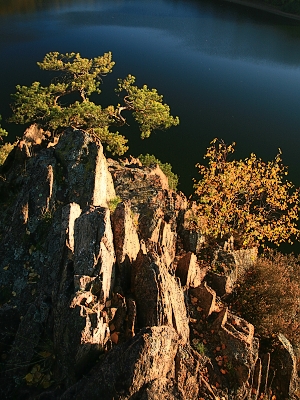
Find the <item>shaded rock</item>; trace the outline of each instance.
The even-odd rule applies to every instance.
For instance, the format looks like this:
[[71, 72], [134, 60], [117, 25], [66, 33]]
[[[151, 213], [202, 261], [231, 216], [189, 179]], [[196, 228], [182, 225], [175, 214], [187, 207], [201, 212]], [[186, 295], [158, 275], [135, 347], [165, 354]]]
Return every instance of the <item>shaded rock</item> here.
[[268, 390], [268, 380], [269, 376], [270, 360], [270, 353], [268, 353], [261, 356], [261, 366], [262, 364], [261, 371], [261, 378], [260, 389], [260, 393], [264, 393], [267, 394]]
[[215, 253], [214, 259], [212, 263], [212, 271], [209, 272], [206, 279], [209, 286], [215, 290], [218, 296], [222, 297], [223, 296], [232, 293], [235, 283], [237, 279], [237, 271], [234, 258], [231, 252], [225, 251], [218, 249]]
[[217, 295], [221, 297], [229, 295], [232, 293], [238, 279], [242, 277], [247, 270], [255, 264], [257, 257], [257, 248], [250, 248], [252, 249], [233, 250], [225, 251], [222, 249], [218, 249], [215, 253], [214, 259], [212, 263], [212, 271], [209, 271], [206, 278], [208, 285], [216, 291]]
[[177, 280], [169, 274], [167, 267], [163, 264], [159, 258], [153, 260], [148, 256], [140, 252], [134, 265], [132, 280], [132, 287], [136, 300], [138, 316], [138, 321], [141, 326], [158, 326], [165, 325], [172, 326], [182, 338], [183, 343], [187, 343], [189, 339], [189, 332], [187, 311], [185, 306], [184, 295], [182, 290]]
[[189, 252], [178, 260], [176, 268], [176, 274], [180, 279], [182, 286], [193, 287], [199, 287], [206, 274], [207, 270], [203, 268], [201, 269], [197, 262], [197, 258], [195, 254]]
[[216, 399], [214, 392], [204, 378], [203, 371], [206, 361], [202, 360], [189, 346], [182, 346], [178, 336], [173, 328], [165, 326], [142, 329], [136, 336], [125, 343], [112, 349], [94, 368], [89, 375], [81, 379], [78, 383], [71, 387], [61, 396], [61, 400], [88, 398], [92, 399], [110, 400], [116, 398], [123, 400], [135, 399], [140, 400], [158, 400], [162, 399], [169, 400], [197, 400], [201, 397]]
[[225, 350], [224, 353], [226, 355], [227, 359], [234, 371], [235, 381], [235, 388], [241, 398], [246, 399], [253, 387], [256, 391], [260, 385], [261, 373], [261, 367], [257, 367], [259, 343], [257, 338], [254, 337], [254, 326], [243, 319], [232, 314], [225, 308], [220, 314], [212, 327], [217, 331]]
[[202, 378], [200, 370], [201, 370], [201, 360], [198, 354], [192, 351], [192, 349], [187, 346], [180, 346], [176, 355], [175, 364], [175, 377], [177, 385], [177, 389], [179, 394], [178, 398], [186, 399], [184, 398], [198, 399], [200, 392]]
[[203, 311], [203, 314], [207, 317], [217, 310], [218, 310], [218, 308], [216, 302], [216, 292], [205, 283], [207, 282], [203, 282], [199, 287], [193, 288], [190, 289], [190, 294], [197, 299], [199, 304]]
[[181, 396], [176, 387], [170, 383], [170, 379], [160, 378], [150, 382], [145, 386], [147, 387], [142, 388], [135, 398], [142, 400], [183, 400], [182, 396]]
[[4, 302], [3, 297], [3, 287], [1, 292], [2, 296], [0, 311], [0, 352], [5, 359], [6, 359], [10, 350], [19, 326], [20, 319], [20, 315], [19, 311], [15, 306], [15, 308], [9, 304], [1, 304]]
[[271, 366], [274, 373], [274, 387], [276, 387], [276, 394], [278, 398], [286, 399], [287, 398], [294, 400], [299, 398], [298, 391], [298, 377], [296, 363], [296, 358], [291, 344], [287, 338], [283, 334], [279, 333], [278, 338], [279, 340], [279, 344], [274, 352], [271, 357]]
[[203, 247], [205, 243], [205, 238], [201, 233], [191, 229], [185, 229], [181, 231], [181, 236], [183, 240], [183, 247], [185, 251], [190, 252], [197, 254], [200, 252]]
[[[56, 192], [53, 172], [57, 163], [53, 156], [53, 151], [46, 151], [42, 150], [38, 155], [27, 160], [26, 166], [20, 162], [18, 170], [13, 168], [7, 172], [7, 180], [10, 186], [9, 198], [2, 204], [1, 221], [1, 231], [0, 236], [1, 240], [0, 253], [0, 279], [1, 291], [6, 293], [3, 303], [10, 302], [11, 306], [17, 308], [20, 315], [25, 316], [30, 306], [34, 302], [36, 295], [43, 285], [42, 281], [47, 278], [42, 273], [46, 261], [42, 254], [47, 246], [47, 240], [50, 228], [55, 212], [54, 208]], [[55, 233], [59, 235], [52, 241], [56, 243], [60, 240], [60, 228]], [[48, 296], [48, 289], [44, 295]], [[50, 253], [52, 258], [54, 254]]]
[[114, 242], [117, 262], [121, 277], [122, 287], [126, 290], [130, 287], [131, 271], [131, 263], [135, 260], [140, 249], [140, 245], [137, 231], [132, 218], [132, 212], [129, 203], [125, 202], [126, 203], [119, 203], [113, 215], [113, 224]]
[[7, 372], [5, 377], [7, 384], [5, 388], [4, 393], [8, 395], [14, 391], [15, 384], [21, 381], [26, 374], [29, 365], [36, 351], [41, 335], [41, 323], [44, 322], [47, 315], [43, 317], [40, 309], [32, 304], [24, 317], [21, 321], [13, 343], [8, 355], [7, 364]]
[[106, 314], [102, 312], [103, 308], [98, 304], [92, 303], [92, 298], [90, 303], [83, 302], [78, 304], [74, 299], [70, 308], [74, 308], [74, 312], [70, 314], [71, 322], [70, 326], [73, 326], [73, 332], [81, 339], [76, 344], [74, 340], [71, 341], [72, 345], [72, 353], [68, 355], [74, 357], [74, 363], [76, 374], [79, 376], [87, 370], [91, 363], [96, 361], [97, 358], [104, 349], [106, 344], [110, 337], [110, 332], [108, 326], [109, 321]]
[[91, 400], [96, 399], [110, 400], [117, 396], [120, 399], [125, 399], [138, 393], [141, 394], [141, 390], [148, 384], [156, 380], [174, 376], [174, 361], [178, 347], [178, 335], [173, 328], [166, 326], [162, 326], [143, 329], [140, 333], [130, 340], [123, 344], [112, 349], [100, 363], [91, 371], [90, 375], [82, 379], [75, 385], [69, 389], [61, 396], [61, 400], [90, 398]]
[[74, 247], [74, 274], [86, 276], [97, 277], [98, 287], [96, 287], [96, 280], [91, 289], [104, 303], [109, 296], [114, 282], [114, 274], [115, 256], [109, 210], [101, 207], [92, 207], [75, 220]]
[[127, 328], [126, 335], [126, 337], [133, 337], [135, 333], [135, 328], [136, 324], [137, 314], [136, 301], [131, 298], [127, 298], [126, 301], [128, 313], [126, 328]]
[[236, 275], [235, 272], [232, 273], [228, 276], [227, 276], [220, 274], [215, 273], [210, 271], [206, 278], [208, 285], [215, 290], [216, 294], [220, 297], [222, 297], [225, 295], [231, 294], [233, 290], [236, 279], [235, 280]]
[[83, 208], [89, 205], [100, 206], [106, 207], [109, 200], [115, 197], [115, 192], [111, 176], [108, 170], [106, 159], [103, 154], [103, 148], [100, 142], [96, 142], [87, 134], [82, 131], [69, 129], [62, 134], [58, 143], [55, 148], [55, 155], [63, 167], [64, 179], [61, 183], [65, 190], [65, 196], [68, 203], [76, 202]]

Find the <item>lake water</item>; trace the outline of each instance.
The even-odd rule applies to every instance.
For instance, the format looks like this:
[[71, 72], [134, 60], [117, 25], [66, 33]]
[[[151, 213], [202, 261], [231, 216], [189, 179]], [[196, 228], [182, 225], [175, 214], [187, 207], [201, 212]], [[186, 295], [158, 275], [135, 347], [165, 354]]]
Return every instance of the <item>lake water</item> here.
[[[284, 163], [289, 165], [290, 179], [300, 186], [299, 161], [300, 131], [300, 22], [222, 1], [159, 0], [0, 0], [0, 112], [6, 119], [10, 114], [10, 93], [14, 93], [16, 84], [30, 85], [32, 81], [39, 80], [46, 84], [46, 76], [36, 65], [48, 51], [71, 52], [80, 52], [83, 57], [93, 57], [111, 50], [116, 63], [114, 73], [104, 79], [100, 101], [104, 105], [118, 102], [112, 90], [118, 77], [125, 77], [129, 72], [137, 77], [137, 83], [157, 88], [171, 108], [173, 115], [179, 115], [181, 122], [179, 126], [164, 132], [155, 132], [149, 140], [140, 140], [135, 126], [125, 129], [130, 141], [130, 154], [153, 153], [164, 162], [170, 162], [180, 177], [180, 189], [188, 195], [192, 190], [192, 177], [197, 177], [195, 164], [201, 160], [210, 141], [217, 136], [228, 142], [237, 141], [237, 157], [246, 157], [252, 152], [267, 160], [275, 157], [278, 147], [282, 148]], [[23, 127], [3, 123], [12, 138], [22, 133]]]

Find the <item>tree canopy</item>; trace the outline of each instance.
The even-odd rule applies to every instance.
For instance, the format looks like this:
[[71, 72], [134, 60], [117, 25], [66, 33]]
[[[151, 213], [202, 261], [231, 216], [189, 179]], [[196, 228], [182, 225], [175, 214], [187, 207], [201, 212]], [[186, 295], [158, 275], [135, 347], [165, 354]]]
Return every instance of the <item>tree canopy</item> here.
[[[152, 131], [156, 129], [165, 129], [179, 124], [179, 118], [171, 116], [169, 106], [163, 103], [163, 96], [159, 95], [156, 89], [149, 89], [145, 84], [140, 88], [135, 85], [135, 76], [129, 75], [124, 79], [118, 79], [118, 86], [116, 90], [124, 104], [110, 105], [106, 109], [90, 100], [90, 96], [94, 93], [101, 94], [100, 86], [102, 82], [102, 77], [112, 72], [114, 64], [111, 52], [105, 53], [101, 56], [90, 59], [81, 57], [79, 53], [70, 53], [62, 54], [58, 52], [51, 52], [46, 54], [43, 61], [37, 63], [42, 70], [55, 71], [56, 75], [48, 86], [42, 86], [40, 82], [33, 82], [31, 86], [16, 85], [16, 92], [13, 96], [14, 101], [12, 105], [13, 115], [10, 121], [21, 124], [36, 123], [43, 128], [55, 134], [59, 134], [64, 129], [70, 126], [87, 131], [99, 137], [101, 141], [107, 145], [107, 149], [114, 154], [122, 155], [128, 150], [127, 139], [117, 131], [110, 127], [124, 125], [127, 121], [122, 113], [125, 109], [131, 111], [140, 128], [141, 138], [146, 138], [150, 136]], [[123, 99], [119, 94], [124, 94]]]
[[199, 172], [202, 177], [195, 185], [195, 192], [198, 197], [196, 211], [198, 216], [197, 223], [199, 228], [203, 234], [216, 238], [236, 237], [240, 240], [242, 246], [258, 245], [268, 241], [278, 245], [285, 241], [291, 241], [292, 237], [299, 238], [297, 224], [299, 209], [299, 189], [295, 188], [293, 184], [286, 179], [287, 169], [282, 163], [281, 152], [278, 153], [273, 161], [265, 162], [252, 153], [248, 159], [229, 161], [228, 157], [234, 152], [235, 143], [228, 145], [214, 138], [205, 156], [208, 160], [208, 166], [198, 164]]

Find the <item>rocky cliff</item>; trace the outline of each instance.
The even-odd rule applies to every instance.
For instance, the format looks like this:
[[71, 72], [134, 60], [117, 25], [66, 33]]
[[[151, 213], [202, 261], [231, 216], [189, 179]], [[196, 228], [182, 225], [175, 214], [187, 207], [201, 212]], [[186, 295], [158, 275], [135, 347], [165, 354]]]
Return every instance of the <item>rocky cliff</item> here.
[[[278, 398], [296, 398], [297, 384], [295, 357], [288, 341], [281, 336], [277, 354], [262, 353], [252, 325], [232, 313], [225, 302], [241, 273], [255, 262], [256, 250], [216, 249], [211, 264], [203, 261], [199, 254], [203, 238], [188, 228], [185, 219], [188, 201], [184, 196], [169, 189], [167, 179], [158, 167], [145, 168], [135, 159], [121, 161], [107, 160], [103, 154], [102, 145], [82, 131], [69, 129], [54, 144], [42, 133], [34, 130], [27, 133], [9, 156], [1, 170], [0, 189], [1, 213], [0, 238], [0, 343], [1, 377], [0, 396], [4, 399], [95, 399], [99, 400], [170, 399], [194, 400], [205, 399], [261, 399], [262, 393]], [[215, 273], [212, 264], [223, 266], [223, 273]], [[275, 360], [280, 369], [273, 367]]]

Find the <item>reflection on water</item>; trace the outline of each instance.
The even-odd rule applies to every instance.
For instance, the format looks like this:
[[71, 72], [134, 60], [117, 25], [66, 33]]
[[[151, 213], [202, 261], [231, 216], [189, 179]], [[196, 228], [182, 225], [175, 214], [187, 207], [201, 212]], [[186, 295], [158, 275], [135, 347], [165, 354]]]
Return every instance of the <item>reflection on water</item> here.
[[[63, 26], [65, 30], [104, 26], [144, 28], [159, 30], [181, 41], [183, 45], [211, 56], [247, 60], [260, 63], [270, 62], [292, 66], [298, 66], [300, 62], [300, 22], [255, 10], [224, 2], [207, 0], [202, 1], [148, 0], [25, 0], [0, 0], [0, 16], [4, 16], [3, 24], [0, 28], [0, 43], [9, 39], [13, 40], [17, 36], [22, 40], [22, 30], [26, 36], [36, 28], [37, 18], [45, 19], [37, 12], [48, 11], [47, 19], [52, 24]], [[34, 14], [26, 27], [17, 20], [12, 33], [12, 29], [7, 30], [7, 14], [17, 15]], [[36, 35], [41, 34], [37, 28]], [[46, 23], [44, 29], [48, 28]]]
[[[72, 6], [77, 3], [79, 4], [83, 1], [79, 0], [0, 0], [0, 15], [14, 14], [21, 13], [19, 14], [36, 12], [41, 10], [50, 9], [59, 9], [66, 6]], [[85, 3], [90, 4], [96, 3], [100, 1], [94, 0], [85, 0]]]

